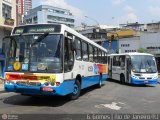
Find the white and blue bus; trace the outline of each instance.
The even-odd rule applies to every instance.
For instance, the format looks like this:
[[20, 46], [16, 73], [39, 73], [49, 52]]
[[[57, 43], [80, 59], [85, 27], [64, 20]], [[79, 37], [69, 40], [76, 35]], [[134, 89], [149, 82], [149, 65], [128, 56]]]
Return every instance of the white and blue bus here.
[[83, 36], [74, 30], [64, 25], [60, 24], [38, 24], [36, 25], [28, 25], [16, 27], [12, 30], [11, 36], [5, 37], [3, 41], [3, 51], [6, 57], [5, 82], [4, 86], [6, 91], [20, 93], [24, 95], [56, 95], [63, 96], [68, 95], [72, 99], [76, 99], [79, 97], [81, 89], [83, 89], [95, 85], [101, 87], [102, 81], [106, 80], [108, 67], [107, 64], [107, 50], [100, 46], [94, 42]]
[[139, 84], [157, 84], [158, 80], [158, 74], [157, 67], [156, 63], [155, 58], [152, 54], [142, 53], [126, 53], [122, 54], [110, 54], [108, 57], [108, 69], [109, 67], [108, 74], [109, 74], [108, 77], [109, 78], [120, 81], [122, 83]]

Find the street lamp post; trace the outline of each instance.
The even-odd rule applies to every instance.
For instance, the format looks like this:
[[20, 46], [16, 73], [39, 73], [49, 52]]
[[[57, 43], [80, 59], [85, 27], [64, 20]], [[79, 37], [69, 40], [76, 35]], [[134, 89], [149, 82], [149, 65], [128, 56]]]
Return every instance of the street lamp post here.
[[96, 22], [97, 25], [100, 29], [100, 24], [99, 23], [96, 19], [86, 16], [85, 17]]

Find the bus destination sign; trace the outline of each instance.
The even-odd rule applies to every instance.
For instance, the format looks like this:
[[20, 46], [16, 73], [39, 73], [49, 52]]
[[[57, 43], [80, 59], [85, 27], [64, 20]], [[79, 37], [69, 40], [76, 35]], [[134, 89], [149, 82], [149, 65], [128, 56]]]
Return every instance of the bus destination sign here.
[[59, 25], [40, 25], [42, 26], [36, 25], [27, 25], [25, 26], [15, 27], [12, 34], [16, 34], [31, 33], [45, 33], [48, 32], [46, 33], [60, 32], [60, 30], [61, 26]]

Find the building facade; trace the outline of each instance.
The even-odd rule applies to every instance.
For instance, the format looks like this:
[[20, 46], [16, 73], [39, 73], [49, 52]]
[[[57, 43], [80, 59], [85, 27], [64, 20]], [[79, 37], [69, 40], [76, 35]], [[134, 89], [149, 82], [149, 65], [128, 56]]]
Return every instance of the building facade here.
[[156, 22], [154, 23], [148, 23], [147, 26], [147, 31], [150, 32], [160, 32], [160, 22]]
[[133, 23], [121, 24], [120, 23], [120, 27], [124, 29], [131, 29], [137, 31], [146, 31], [147, 29], [145, 24], [141, 24], [137, 22]]
[[0, 77], [4, 77], [4, 65], [5, 61], [4, 63], [5, 60], [4, 55], [2, 53], [2, 41], [4, 37], [10, 35], [11, 31], [14, 26], [16, 26], [17, 20], [16, 11], [17, 13], [17, 0], [0, 0]]
[[144, 24], [140, 24], [137, 22], [135, 23], [121, 24], [120, 23], [121, 28], [127, 29], [131, 29], [136, 31], [140, 31], [155, 32], [160, 32], [160, 22], [155, 22]]
[[16, 0], [0, 0], [0, 10], [1, 8], [0, 13], [0, 50], [1, 52], [2, 44], [2, 40], [4, 36], [9, 35], [10, 35], [10, 33], [13, 27], [16, 26], [17, 20], [16, 12], [14, 11], [17, 11], [17, 7]]
[[18, 20], [20, 25], [23, 24], [25, 14], [26, 16], [28, 12], [28, 11], [32, 9], [32, 0], [18, 0]]
[[28, 11], [32, 9], [32, 0], [24, 0], [23, 3], [23, 7], [24, 5], [23, 9], [24, 13], [22, 14], [27, 15]]
[[24, 11], [23, 0], [18, 0], [18, 14], [23, 15], [24, 13]]
[[41, 5], [29, 11], [28, 13], [25, 17], [25, 24], [31, 24], [46, 23], [59, 23], [64, 24], [70, 27], [74, 27], [74, 17], [70, 11], [66, 9], [63, 9], [51, 6], [45, 5]]
[[119, 45], [118, 43], [119, 47], [119, 53], [127, 53], [134, 52], [138, 52], [138, 50], [140, 47], [140, 37], [138, 37], [134, 36], [136, 37], [127, 38], [123, 38], [119, 39]]

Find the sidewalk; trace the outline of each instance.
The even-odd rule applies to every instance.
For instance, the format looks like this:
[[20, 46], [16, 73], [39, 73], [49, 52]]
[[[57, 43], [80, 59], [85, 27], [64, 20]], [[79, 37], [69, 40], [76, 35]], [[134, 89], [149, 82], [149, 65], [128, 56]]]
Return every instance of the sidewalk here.
[[4, 85], [1, 79], [0, 82], [0, 93], [3, 92], [4, 92]]
[[160, 85], [160, 74], [158, 74], [158, 82]]

